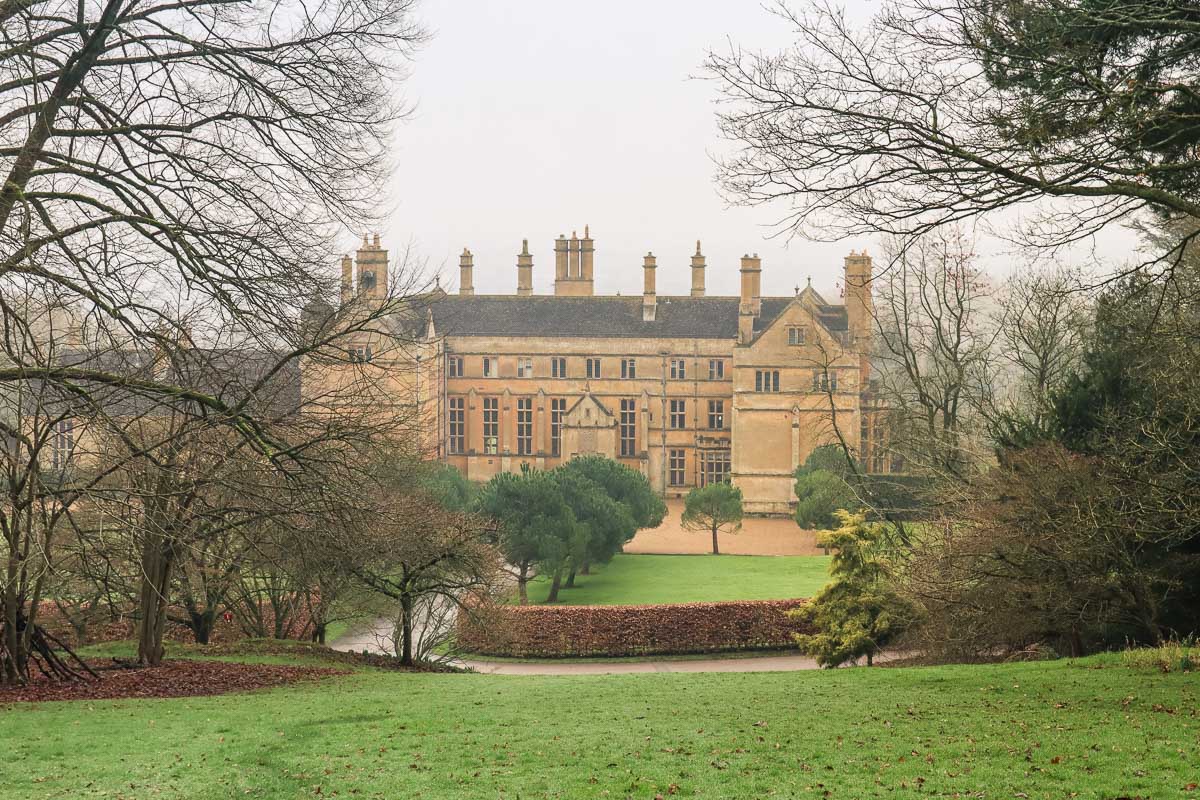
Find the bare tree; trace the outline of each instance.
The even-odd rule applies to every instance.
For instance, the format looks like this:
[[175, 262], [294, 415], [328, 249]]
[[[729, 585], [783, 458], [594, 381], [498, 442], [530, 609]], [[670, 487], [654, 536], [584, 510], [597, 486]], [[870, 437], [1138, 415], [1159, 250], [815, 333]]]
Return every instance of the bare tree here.
[[503, 562], [498, 550], [488, 542], [489, 521], [474, 514], [443, 509], [424, 492], [405, 491], [409, 482], [391, 466], [384, 471], [374, 489], [374, 502], [363, 506], [357, 531], [344, 539], [343, 555], [360, 581], [371, 590], [400, 603], [394, 638], [395, 649], [403, 664], [412, 665], [422, 654], [422, 642], [429, 646], [445, 637], [455, 614], [464, 609], [469, 613], [472, 601], [490, 596], [499, 582]]
[[973, 241], [960, 230], [950, 229], [928, 233], [905, 250], [896, 243], [890, 254], [895, 264], [876, 278], [875, 324], [878, 332], [874, 360], [879, 390], [889, 410], [891, 447], [898, 449], [911, 463], [938, 476], [961, 479], [986, 456], [983, 421], [993, 401], [995, 382], [994, 345], [997, 333], [988, 316], [991, 288], [976, 264]]
[[[1029, 242], [1052, 247], [1076, 242], [1143, 209], [1200, 220], [1195, 188], [1200, 169], [1195, 122], [1200, 39], [1195, 32], [1194, 11], [1188, 3], [993, 2], [989, 0], [901, 0], [884, 4], [867, 24], [856, 27], [832, 1], [816, 0], [792, 8], [780, 2], [774, 8], [794, 33], [795, 44], [777, 55], [732, 50], [711, 55], [706, 65], [726, 101], [719, 119], [723, 132], [739, 149], [721, 165], [722, 183], [735, 199], [749, 203], [788, 202], [787, 230], [819, 239], [878, 233], [900, 236], [904, 242], [943, 225], [967, 222], [1005, 209], [1038, 210], [1039, 221], [1023, 232]], [[1176, 256], [1194, 232], [1166, 246]]]
[[1054, 395], [1078, 366], [1082, 355], [1090, 301], [1081, 288], [1084, 282], [1081, 276], [1066, 267], [1040, 271], [1019, 271], [1008, 280], [1000, 294], [997, 325], [999, 336], [999, 355], [1011, 373], [1012, 387], [1001, 410], [1025, 414], [1036, 429], [1044, 429]]
[[[57, 648], [69, 650], [38, 623], [38, 614], [52, 581], [56, 582], [54, 555], [62, 539], [77, 524], [76, 515], [81, 497], [111, 470], [112, 465], [100, 465], [84, 470], [77, 468], [76, 449], [81, 436], [86, 436], [91, 423], [103, 417], [105, 406], [115, 399], [112, 389], [83, 393], [74, 385], [38, 379], [0, 384], [0, 482], [0, 528], [6, 545], [0, 559], [3, 569], [0, 598], [0, 679], [7, 684], [29, 680], [31, 665], [53, 677], [76, 678], [89, 670], [76, 658], [77, 671], [53, 652]], [[78, 364], [78, 356], [64, 344], [78, 333], [69, 329], [70, 318], [61, 295], [50, 286], [39, 290], [22, 285], [0, 288], [0, 305], [20, 314], [20, 325], [10, 325], [5, 315], [0, 364], [18, 371], [31, 360], [61, 361], [64, 357]]]
[[181, 6], [172, 2], [31, 0], [6, 6], [0, 34], [0, 158], [0, 276], [43, 283], [87, 304], [94, 320], [121, 330], [134, 340], [169, 346], [191, 342], [179, 319], [147, 299], [165, 294], [203, 300], [256, 339], [269, 338], [314, 295], [329, 287], [318, 266], [329, 262], [331, 236], [362, 221], [374, 205], [386, 167], [385, 136], [401, 111], [392, 99], [401, 59], [422, 36], [410, 21], [411, 0], [339, 0], [330, 4], [291, 0], [234, 5], [208, 0]]

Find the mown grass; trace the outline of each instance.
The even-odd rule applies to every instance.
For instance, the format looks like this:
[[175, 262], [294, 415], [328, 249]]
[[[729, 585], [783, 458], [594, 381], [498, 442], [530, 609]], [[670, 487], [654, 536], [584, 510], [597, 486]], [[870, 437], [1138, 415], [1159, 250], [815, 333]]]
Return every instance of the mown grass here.
[[[829, 558], [824, 556], [794, 556], [790, 557], [621, 554], [615, 557], [611, 563], [595, 568], [591, 575], [577, 575], [575, 587], [561, 589], [558, 603], [583, 605], [651, 604], [739, 600], [786, 599], [813, 596], [828, 580]], [[550, 580], [540, 577], [529, 584], [530, 603], [545, 603]]]
[[266, 692], [211, 698], [18, 705], [0, 709], [0, 797], [28, 799], [109, 797], [167, 799], [345, 797], [382, 798], [614, 798], [693, 797], [720, 798], [1029, 797], [1192, 797], [1200, 762], [1200, 675], [1133, 668], [1116, 658], [987, 666], [850, 669], [825, 672], [538, 677], [410, 674], [372, 671]]

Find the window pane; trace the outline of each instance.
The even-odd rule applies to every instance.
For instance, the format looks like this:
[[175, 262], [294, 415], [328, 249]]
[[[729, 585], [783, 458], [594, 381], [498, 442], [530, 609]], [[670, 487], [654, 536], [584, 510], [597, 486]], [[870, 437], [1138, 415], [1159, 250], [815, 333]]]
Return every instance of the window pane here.
[[551, 400], [551, 445], [552, 455], [557, 456], [561, 453], [561, 435], [562, 419], [566, 409], [566, 398], [555, 398]]
[[465, 399], [460, 397], [451, 397], [449, 401], [449, 428], [448, 451], [453, 454], [460, 454], [465, 452]]
[[626, 457], [633, 457], [636, 453], [636, 408], [634, 399], [622, 399], [620, 407], [620, 455]]
[[530, 455], [532, 451], [532, 441], [533, 421], [532, 398], [518, 398], [517, 413], [517, 447], [519, 455]]
[[499, 434], [499, 398], [492, 398], [484, 398], [483, 423], [484, 453], [489, 454], [498, 454]]

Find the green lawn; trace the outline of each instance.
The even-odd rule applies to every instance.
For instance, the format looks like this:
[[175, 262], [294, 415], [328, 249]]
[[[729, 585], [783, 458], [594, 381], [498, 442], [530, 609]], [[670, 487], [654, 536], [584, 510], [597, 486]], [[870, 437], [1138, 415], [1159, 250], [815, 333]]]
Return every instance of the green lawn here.
[[[559, 601], [564, 604], [591, 605], [652, 604], [751, 599], [787, 599], [813, 596], [827, 581], [829, 558], [824, 556], [769, 557], [761, 556], [645, 555], [625, 554], [616, 556], [610, 564], [595, 569], [591, 575], [576, 576], [577, 587], [561, 589]], [[540, 577], [529, 585], [530, 603], [545, 603], [550, 581]]]
[[715, 798], [939, 797], [1034, 798], [1196, 797], [1186, 786], [1200, 780], [1200, 676], [1126, 667], [1110, 659], [1015, 665], [743, 674], [660, 674], [542, 678], [369, 672], [263, 693], [196, 699], [41, 704], [0, 707], [0, 797], [27, 800], [104, 797], [181, 799], [338, 797], [387, 798], [652, 798], [656, 795]]

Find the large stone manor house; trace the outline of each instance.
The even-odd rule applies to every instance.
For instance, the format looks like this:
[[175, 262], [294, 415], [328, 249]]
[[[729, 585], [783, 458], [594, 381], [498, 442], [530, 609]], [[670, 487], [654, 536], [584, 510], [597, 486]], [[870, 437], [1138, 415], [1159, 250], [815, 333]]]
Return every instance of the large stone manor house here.
[[[407, 322], [414, 344], [404, 351], [411, 374], [394, 389], [420, 410], [420, 436], [426, 455], [455, 466], [471, 480], [484, 481], [503, 471], [552, 467], [579, 454], [600, 453], [640, 470], [664, 496], [681, 496], [694, 487], [726, 479], [742, 489], [747, 512], [786, 513], [794, 502], [793, 472], [818, 445], [843, 440], [856, 449], [865, 467], [881, 472], [886, 466], [877, 442], [879, 415], [869, 390], [869, 350], [872, 330], [871, 257], [853, 251], [844, 259], [843, 303], [830, 303], [810, 286], [786, 297], [761, 295], [762, 260], [755, 254], [741, 257], [739, 296], [712, 296], [705, 292], [707, 262], [698, 242], [690, 258], [691, 290], [686, 297], [656, 293], [658, 264], [653, 253], [644, 257], [641, 294], [606, 296], [594, 294], [595, 244], [586, 226], [583, 234], [554, 240], [555, 278], [553, 295], [533, 294], [533, 256], [526, 241], [516, 258], [514, 294], [486, 295], [474, 293], [474, 256], [463, 250], [457, 294], [438, 290], [421, 296]], [[342, 261], [342, 303], [387, 296], [388, 255], [376, 238]], [[366, 340], [351, 349], [351, 361], [371, 360], [387, 349]]]

